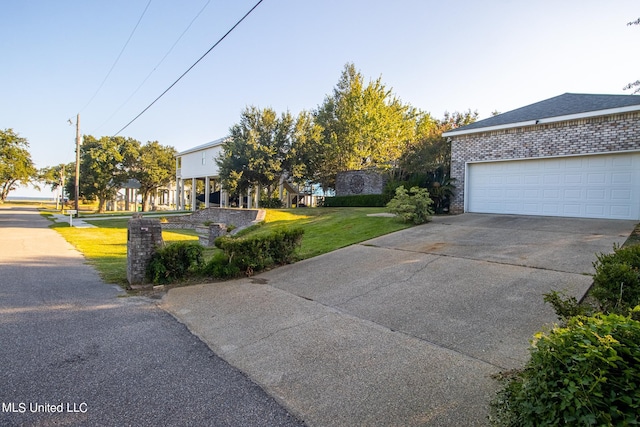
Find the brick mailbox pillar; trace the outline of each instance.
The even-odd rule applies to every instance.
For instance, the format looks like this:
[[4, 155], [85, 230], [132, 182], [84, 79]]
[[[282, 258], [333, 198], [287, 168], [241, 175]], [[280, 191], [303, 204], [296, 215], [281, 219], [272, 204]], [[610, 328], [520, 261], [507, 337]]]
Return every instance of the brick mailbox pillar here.
[[145, 283], [146, 269], [149, 262], [157, 247], [163, 246], [162, 230], [160, 221], [156, 219], [144, 219], [141, 214], [134, 214], [132, 218], [128, 221], [127, 246], [127, 279], [130, 285]]

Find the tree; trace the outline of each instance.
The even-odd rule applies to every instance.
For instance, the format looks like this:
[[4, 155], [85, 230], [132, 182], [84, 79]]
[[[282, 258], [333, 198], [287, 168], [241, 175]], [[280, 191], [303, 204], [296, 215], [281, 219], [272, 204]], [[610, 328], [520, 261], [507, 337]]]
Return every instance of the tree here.
[[428, 114], [423, 114], [417, 122], [416, 129], [416, 141], [408, 145], [399, 162], [400, 176], [405, 179], [407, 175], [432, 172], [440, 169], [443, 177], [448, 176], [450, 167], [451, 144], [448, 139], [441, 136], [444, 132], [473, 123], [477, 120], [478, 115], [477, 111], [468, 110], [463, 112], [445, 113], [443, 119], [439, 120], [434, 119]]
[[289, 112], [283, 113], [279, 118], [274, 110], [269, 108], [262, 109], [252, 106], [246, 108], [241, 114], [240, 122], [230, 128], [230, 136], [223, 146], [223, 151], [217, 160], [223, 185], [232, 193], [241, 194], [249, 188], [255, 186], [266, 188], [269, 199], [284, 172], [285, 162], [292, 144], [293, 119]]
[[37, 171], [32, 161], [30, 153], [28, 150], [29, 145], [27, 139], [21, 137], [11, 129], [9, 128], [4, 130], [0, 130], [0, 203], [4, 202], [10, 192], [16, 189], [19, 184], [26, 185], [36, 178]]
[[346, 64], [340, 79], [331, 96], [327, 96], [324, 102], [315, 112], [315, 122], [323, 128], [319, 154], [323, 158], [320, 174], [323, 187], [335, 187], [335, 176], [338, 171], [372, 168], [388, 169], [394, 167], [407, 142], [413, 139], [415, 126], [416, 112], [410, 105], [403, 104], [382, 82], [380, 78], [365, 85], [363, 75], [351, 64]]
[[[38, 173], [38, 181], [43, 182], [45, 186], [49, 186], [52, 191], [59, 188], [64, 192], [71, 178], [75, 179], [75, 163], [71, 163], [67, 164], [60, 164], [56, 166], [48, 166], [39, 170]], [[56, 206], [59, 204], [56, 201]], [[68, 195], [71, 194], [67, 192]]]
[[98, 212], [105, 212], [105, 202], [114, 198], [118, 190], [126, 180], [130, 178], [131, 170], [134, 166], [140, 149], [140, 142], [131, 138], [119, 137], [103, 137], [99, 139], [85, 134], [81, 148], [80, 173], [80, 196], [86, 199], [98, 198]]
[[142, 210], [145, 211], [149, 209], [149, 195], [160, 187], [168, 185], [175, 175], [175, 157], [176, 151], [174, 147], [161, 145], [158, 141], [148, 142], [139, 148], [139, 156], [132, 167], [131, 176], [140, 182], [140, 192], [142, 199]]
[[315, 122], [312, 113], [303, 110], [297, 117], [292, 131], [291, 144], [283, 165], [283, 170], [287, 173], [290, 180], [296, 183], [305, 184], [308, 182], [321, 182], [321, 174], [323, 159], [321, 151], [319, 150], [322, 133], [322, 128]]
[[[640, 80], [635, 80], [637, 81], [627, 84], [623, 89], [623, 90], [627, 90], [631, 89], [635, 87], [637, 89], [632, 93], [637, 94], [635, 93], [640, 93]], [[640, 25], [640, 18], [637, 19], [637, 20], [630, 22], [627, 23], [628, 26], [636, 25]]]

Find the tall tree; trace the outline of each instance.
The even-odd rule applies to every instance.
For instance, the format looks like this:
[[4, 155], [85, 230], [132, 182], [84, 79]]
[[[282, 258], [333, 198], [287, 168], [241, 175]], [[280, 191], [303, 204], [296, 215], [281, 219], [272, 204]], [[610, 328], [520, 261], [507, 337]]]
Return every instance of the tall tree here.
[[394, 167], [408, 141], [413, 139], [415, 127], [416, 111], [409, 105], [403, 104], [382, 82], [380, 78], [365, 85], [363, 75], [351, 64], [346, 64], [340, 79], [333, 92], [315, 112], [315, 121], [323, 128], [321, 144], [323, 163], [322, 178], [323, 186], [334, 187], [335, 175], [338, 171], [363, 169], [372, 167], [386, 169]]
[[269, 108], [262, 109], [252, 106], [246, 108], [241, 114], [240, 122], [231, 127], [229, 137], [223, 146], [223, 151], [217, 160], [223, 185], [232, 193], [240, 194], [253, 186], [259, 186], [267, 189], [269, 198], [283, 173], [283, 167], [292, 142], [293, 117], [287, 112], [278, 117], [275, 111]]
[[319, 183], [321, 179], [322, 162], [323, 162], [322, 154], [319, 149], [322, 136], [322, 129], [314, 120], [312, 113], [305, 111], [301, 111], [295, 121], [292, 131], [291, 144], [288, 151], [283, 165], [283, 169], [287, 174], [287, 178], [292, 181], [299, 184], [305, 184], [309, 182]]
[[114, 198], [118, 190], [126, 180], [130, 178], [132, 168], [135, 164], [140, 148], [140, 142], [131, 138], [119, 137], [102, 137], [98, 139], [90, 135], [85, 135], [81, 147], [80, 178], [80, 196], [89, 199], [98, 198], [98, 212], [105, 212], [105, 202]]
[[11, 129], [9, 128], [4, 130], [0, 130], [0, 203], [5, 202], [9, 193], [17, 188], [20, 184], [26, 185], [34, 180], [37, 176], [37, 171], [32, 161], [30, 153], [28, 150], [29, 145], [27, 139], [21, 137]]
[[175, 175], [175, 160], [174, 156], [176, 152], [175, 148], [171, 146], [163, 146], [158, 141], [153, 141], [141, 146], [139, 152], [139, 156], [132, 167], [131, 176], [139, 181], [140, 185], [140, 193], [142, 197], [142, 210], [145, 211], [149, 209], [149, 197], [151, 193], [161, 187], [169, 184]]

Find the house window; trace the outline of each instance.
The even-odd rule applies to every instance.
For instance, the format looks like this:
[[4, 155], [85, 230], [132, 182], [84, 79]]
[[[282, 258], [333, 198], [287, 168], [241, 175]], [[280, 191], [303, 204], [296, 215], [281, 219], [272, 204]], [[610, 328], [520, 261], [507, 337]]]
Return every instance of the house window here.
[[206, 163], [206, 152], [203, 152], [202, 155], [202, 165], [205, 165]]

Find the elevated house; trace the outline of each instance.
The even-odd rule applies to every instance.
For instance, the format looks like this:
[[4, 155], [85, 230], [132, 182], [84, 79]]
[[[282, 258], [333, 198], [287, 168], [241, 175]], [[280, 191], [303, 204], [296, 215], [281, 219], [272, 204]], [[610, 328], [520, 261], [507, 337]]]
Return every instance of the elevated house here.
[[[189, 207], [194, 212], [197, 208], [197, 190], [199, 181], [204, 183], [203, 192], [205, 196], [202, 201], [205, 207], [212, 206], [213, 201], [217, 200], [216, 205], [224, 207], [229, 206], [228, 195], [221, 186], [218, 166], [216, 160], [222, 152], [222, 148], [225, 138], [221, 138], [189, 149], [176, 154], [176, 201], [177, 209], [183, 210]], [[211, 197], [211, 193], [217, 194], [218, 198]]]
[[451, 177], [456, 179], [457, 190], [451, 204], [451, 213], [469, 212], [640, 220], [640, 95], [602, 95], [566, 93], [559, 96], [545, 100], [446, 132], [443, 136], [451, 138]]
[[[229, 194], [222, 186], [219, 169], [216, 160], [223, 151], [223, 144], [227, 138], [225, 137], [192, 148], [176, 154], [176, 201], [177, 209], [183, 210], [188, 208], [194, 212], [200, 207], [245, 207], [250, 208], [257, 205], [259, 196], [256, 189], [249, 189], [246, 195], [240, 200], [231, 200]], [[283, 177], [280, 182], [280, 188], [279, 195], [285, 206], [291, 206], [300, 196], [299, 192]]]

